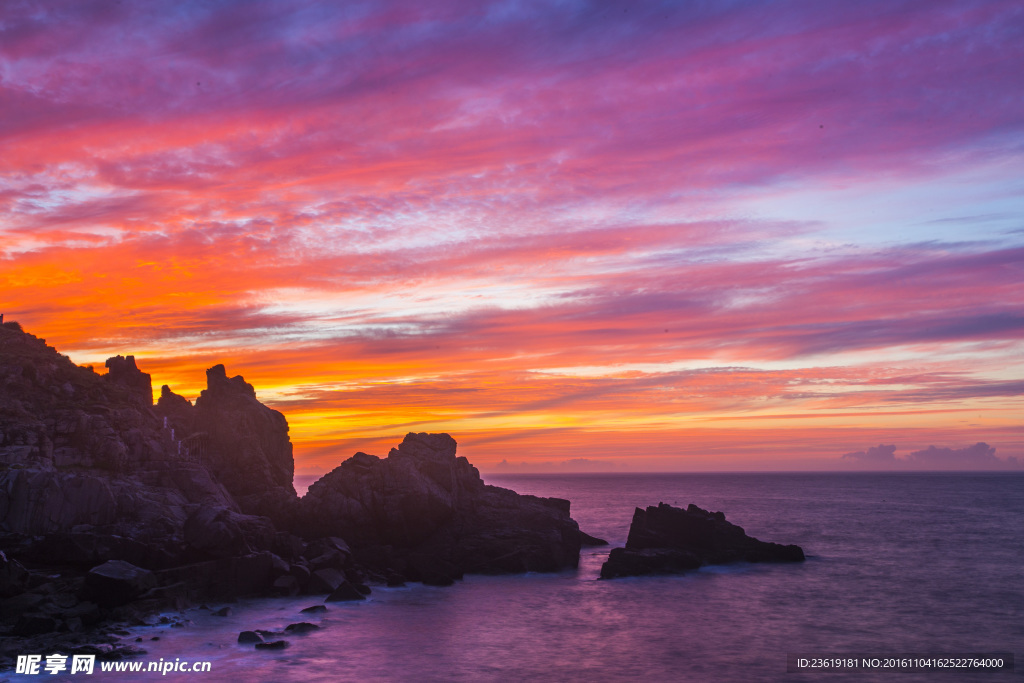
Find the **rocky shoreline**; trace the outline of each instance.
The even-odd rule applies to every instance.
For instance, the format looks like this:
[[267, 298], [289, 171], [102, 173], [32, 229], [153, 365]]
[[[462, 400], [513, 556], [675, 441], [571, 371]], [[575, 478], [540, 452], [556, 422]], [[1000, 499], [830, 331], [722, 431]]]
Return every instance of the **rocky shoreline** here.
[[[402, 587], [407, 581], [447, 587], [467, 574], [551, 572], [578, 567], [581, 547], [608, 544], [579, 530], [567, 500], [524, 495], [485, 483], [448, 434], [409, 433], [385, 458], [358, 452], [311, 485], [301, 499], [293, 489], [294, 464], [286, 417], [258, 401], [254, 387], [218, 364], [206, 371], [207, 386], [193, 404], [164, 385], [154, 405], [150, 375], [140, 371], [133, 356], [108, 358], [106, 375], [76, 364], [12, 322], [0, 324], [0, 654], [0, 670], [13, 666], [18, 653], [93, 654], [106, 661], [144, 654], [144, 639], [131, 639], [131, 629], [159, 624], [185, 627], [184, 621], [167, 616], [204, 603], [226, 603], [240, 598], [309, 596], [320, 601], [308, 611], [326, 611], [325, 603], [364, 600], [376, 586]], [[717, 514], [692, 506], [686, 511], [663, 505], [636, 511], [625, 548], [612, 549], [601, 578], [690, 570], [707, 563], [803, 560], [801, 548], [758, 542]], [[239, 636], [256, 648], [286, 648], [286, 637], [316, 630], [314, 624], [298, 621], [286, 633], [250, 631]]]
[[[553, 571], [577, 566], [581, 544], [593, 542], [570, 517], [568, 500], [526, 496], [485, 484], [448, 434], [410, 434], [384, 458], [358, 452], [311, 486], [303, 499], [293, 489], [294, 464], [286, 417], [262, 404], [242, 376], [229, 377], [223, 364], [207, 370], [207, 387], [193, 404], [164, 386], [154, 405], [150, 376], [140, 370], [132, 356], [110, 358], [106, 375], [77, 365], [10, 321], [0, 327], [0, 652], [41, 650], [113, 658], [135, 654], [137, 646], [120, 644], [119, 631], [149, 623], [161, 612], [240, 597], [310, 595], [330, 599], [361, 599], [373, 583], [396, 586], [408, 581], [447, 586], [466, 574]], [[0, 669], [13, 664], [0, 658]]]

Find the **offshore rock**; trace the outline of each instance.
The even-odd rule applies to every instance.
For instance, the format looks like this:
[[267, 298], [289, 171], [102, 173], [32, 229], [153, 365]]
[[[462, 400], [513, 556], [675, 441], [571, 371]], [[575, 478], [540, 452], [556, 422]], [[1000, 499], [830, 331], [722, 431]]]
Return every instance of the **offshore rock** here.
[[350, 544], [358, 559], [382, 569], [395, 569], [409, 578], [444, 584], [461, 577], [462, 573], [509, 573], [531, 571], [553, 571], [578, 565], [581, 537], [577, 523], [569, 517], [569, 501], [521, 495], [505, 489], [486, 485], [465, 457], [456, 457], [456, 441], [446, 434], [410, 433], [385, 459], [359, 452], [310, 487], [300, 506], [296, 522], [311, 535], [343, 537]]
[[636, 508], [625, 547], [613, 549], [601, 570], [601, 578], [609, 578], [664, 573], [677, 573], [709, 564], [724, 564], [736, 562], [799, 562], [805, 559], [803, 551], [799, 546], [764, 542], [746, 535], [742, 528], [726, 521], [724, 513], [707, 511], [692, 504], [685, 510], [661, 503], [656, 507]]

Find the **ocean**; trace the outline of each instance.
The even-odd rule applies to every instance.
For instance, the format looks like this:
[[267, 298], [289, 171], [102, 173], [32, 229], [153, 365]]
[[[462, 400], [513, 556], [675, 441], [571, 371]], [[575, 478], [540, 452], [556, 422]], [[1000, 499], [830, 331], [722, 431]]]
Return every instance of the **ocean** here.
[[[318, 602], [313, 597], [255, 600], [234, 605], [231, 617], [215, 617], [206, 610], [189, 610], [187, 628], [145, 627], [135, 630], [149, 653], [144, 661], [210, 660], [211, 673], [169, 674], [169, 678], [251, 681], [804, 681], [995, 681], [1024, 679], [1024, 499], [1024, 473], [703, 473], [699, 474], [527, 475], [485, 477], [488, 482], [524, 493], [567, 498], [583, 531], [623, 546], [634, 507], [665, 503], [719, 510], [755, 538], [803, 547], [808, 560], [801, 564], [746, 564], [707, 568], [685, 575], [598, 580], [609, 547], [584, 548], [578, 571], [518, 576], [471, 576], [451, 587], [374, 587], [371, 599], [361, 604], [332, 604], [326, 614], [302, 615], [298, 610]], [[998, 653], [1016, 654], [1015, 671], [939, 670], [913, 673], [882, 670], [787, 672], [787, 654], [885, 656], [912, 654]], [[240, 630], [279, 629], [303, 620], [323, 627], [309, 635], [289, 637], [290, 648], [278, 652], [258, 651], [235, 644]], [[167, 677], [110, 673], [99, 678], [145, 680]]]

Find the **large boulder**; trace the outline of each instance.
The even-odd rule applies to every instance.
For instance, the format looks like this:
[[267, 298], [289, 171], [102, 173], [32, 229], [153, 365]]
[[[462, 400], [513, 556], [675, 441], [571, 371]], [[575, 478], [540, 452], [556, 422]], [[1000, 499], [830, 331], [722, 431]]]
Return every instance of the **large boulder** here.
[[635, 510], [625, 548], [613, 549], [601, 570], [601, 578], [612, 578], [648, 574], [681, 572], [709, 564], [724, 564], [736, 562], [799, 562], [805, 559], [803, 551], [799, 546], [764, 542], [746, 535], [743, 528], [726, 521], [723, 512], [710, 512], [691, 504], [686, 510], [662, 503], [658, 505]]
[[[459, 577], [463, 572], [495, 573], [556, 570], [577, 565], [581, 540], [578, 524], [569, 517], [569, 501], [528, 496], [485, 484], [477, 471], [464, 457], [456, 457], [456, 441], [446, 434], [409, 434], [385, 459], [359, 452], [312, 485], [302, 501], [294, 523], [311, 536], [339, 536], [345, 538], [362, 561], [384, 568], [400, 568], [408, 577], [422, 574], [441, 582]], [[419, 569], [440, 564], [445, 569]]]
[[189, 517], [184, 526], [184, 540], [192, 548], [214, 558], [246, 555], [256, 550], [269, 548], [274, 542], [275, 528], [269, 520], [262, 517], [240, 514], [226, 508], [200, 507]]
[[157, 586], [157, 580], [152, 572], [120, 560], [110, 560], [90, 570], [85, 579], [85, 597], [102, 605], [116, 605], [126, 603], [140, 596], [147, 591]]

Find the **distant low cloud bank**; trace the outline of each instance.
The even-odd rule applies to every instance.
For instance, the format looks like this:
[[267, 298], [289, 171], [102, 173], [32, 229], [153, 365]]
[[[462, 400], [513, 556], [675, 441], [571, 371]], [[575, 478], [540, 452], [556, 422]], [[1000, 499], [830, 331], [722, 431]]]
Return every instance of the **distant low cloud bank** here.
[[510, 462], [506, 459], [487, 469], [496, 473], [529, 472], [600, 472], [619, 471], [623, 469], [622, 463], [605, 460], [598, 460], [586, 458], [575, 458], [561, 461]]
[[1021, 469], [1021, 463], [1016, 457], [1000, 458], [995, 455], [996, 449], [982, 441], [971, 446], [958, 449], [936, 447], [932, 445], [925, 449], [911, 452], [904, 457], [896, 457], [896, 446], [880, 444], [861, 451], [847, 453], [840, 457], [844, 462], [866, 468], [891, 469], [915, 469], [926, 470]]

